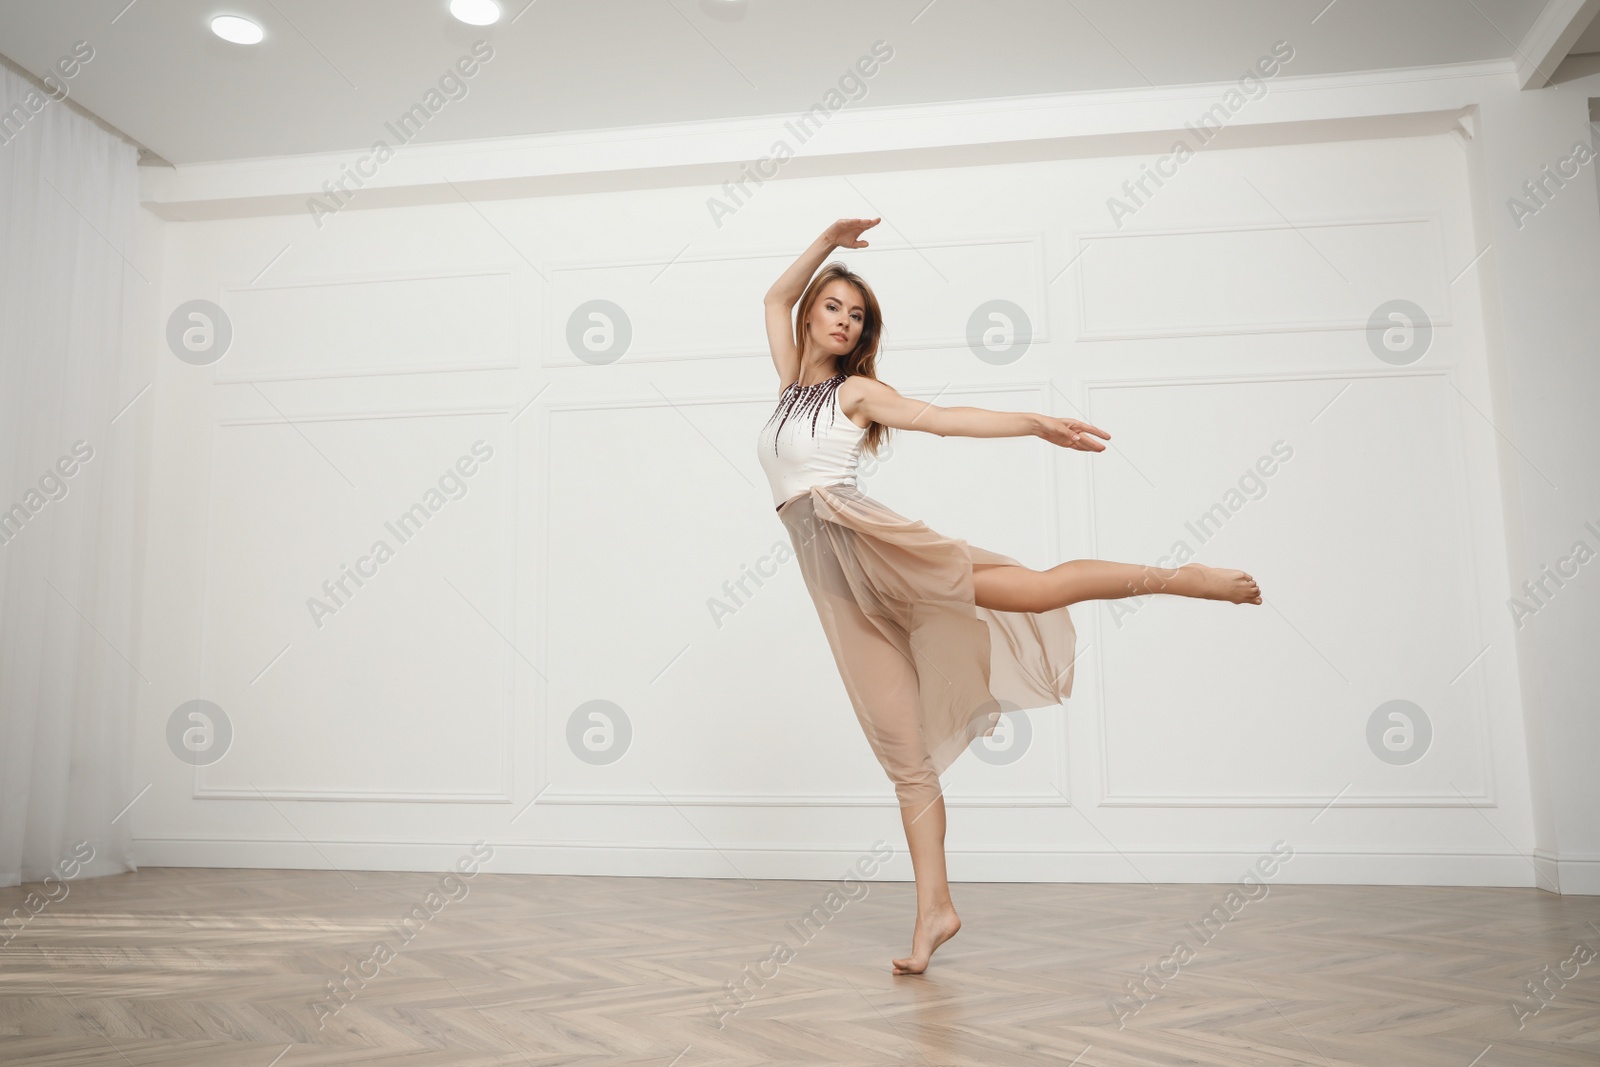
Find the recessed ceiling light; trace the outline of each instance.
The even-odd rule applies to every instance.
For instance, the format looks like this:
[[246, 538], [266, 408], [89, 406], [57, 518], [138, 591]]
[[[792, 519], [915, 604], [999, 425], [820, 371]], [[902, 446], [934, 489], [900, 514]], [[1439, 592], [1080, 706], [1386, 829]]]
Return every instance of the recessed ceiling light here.
[[450, 0], [450, 13], [462, 22], [473, 25], [489, 25], [498, 21], [501, 13], [498, 3], [493, 0]]
[[246, 44], [257, 44], [264, 38], [263, 30], [255, 23], [239, 16], [223, 15], [212, 19], [210, 26], [213, 32], [222, 39], [235, 43]]

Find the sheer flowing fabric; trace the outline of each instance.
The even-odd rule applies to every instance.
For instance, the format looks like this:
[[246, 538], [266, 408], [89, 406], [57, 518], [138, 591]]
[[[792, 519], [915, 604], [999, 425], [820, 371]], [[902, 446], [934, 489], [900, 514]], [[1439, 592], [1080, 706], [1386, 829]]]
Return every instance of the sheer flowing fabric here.
[[846, 689], [867, 740], [894, 786], [900, 806], [925, 806], [940, 794], [939, 777], [975, 737], [992, 735], [1001, 712], [1058, 705], [1070, 696], [1074, 674], [1075, 629], [1066, 607], [1036, 614], [996, 611], [974, 603], [973, 564], [1018, 564], [1017, 560], [938, 533], [920, 521], [903, 517], [848, 483], [814, 487], [786, 502], [777, 513], [788, 531]]
[[[135, 708], [152, 683], [140, 671], [141, 566], [148, 523], [145, 500], [154, 421], [154, 395], [137, 399], [155, 377], [157, 273], [141, 254], [137, 149], [0, 64], [0, 112], [8, 117], [0, 138], [0, 887], [56, 879], [31, 900], [55, 901], [64, 890], [59, 881], [136, 870], [130, 850], [133, 824], [152, 803], [130, 809], [146, 780], [134, 779]], [[0, 942], [8, 941], [38, 908], [6, 907]], [[160, 691], [171, 695], [174, 679], [165, 679]]]

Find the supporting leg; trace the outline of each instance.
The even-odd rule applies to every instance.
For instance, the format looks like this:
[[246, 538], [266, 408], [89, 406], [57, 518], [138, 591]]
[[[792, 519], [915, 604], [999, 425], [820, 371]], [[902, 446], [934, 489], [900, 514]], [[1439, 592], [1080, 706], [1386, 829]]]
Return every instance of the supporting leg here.
[[930, 802], [901, 806], [901, 812], [917, 885], [917, 915], [911, 956], [892, 960], [895, 974], [920, 974], [925, 970], [934, 951], [960, 929], [961, 924], [949, 894], [944, 846], [946, 823], [945, 805], [941, 793]]
[[1020, 566], [974, 564], [975, 601], [978, 606], [996, 610], [1039, 613], [1086, 600], [1113, 599], [1159, 593], [1232, 602], [1261, 604], [1260, 590], [1252, 577], [1243, 571], [1215, 568], [1193, 562], [1174, 569], [1090, 559], [1066, 561], [1043, 572]]
[[912, 662], [864, 617], [844, 610], [836, 618], [836, 626], [843, 637], [841, 669], [856, 700], [863, 726], [880, 763], [895, 786], [916, 884], [917, 912], [910, 955], [892, 960], [894, 975], [920, 974], [925, 970], [934, 951], [957, 932], [961, 924], [951, 899], [944, 848], [946, 815], [941, 786], [923, 737], [918, 693], [919, 680]]
[[832, 543], [833, 531], [807, 534], [803, 524], [810, 516], [808, 499], [800, 499], [783, 513], [842, 679], [861, 726], [881, 766], [894, 786], [912, 860], [918, 902], [911, 955], [893, 960], [893, 974], [922, 974], [934, 950], [958, 930], [960, 923], [951, 900], [944, 853], [946, 820], [940, 782], [923, 735], [918, 673], [908, 651], [896, 646], [864, 613], [850, 587]]

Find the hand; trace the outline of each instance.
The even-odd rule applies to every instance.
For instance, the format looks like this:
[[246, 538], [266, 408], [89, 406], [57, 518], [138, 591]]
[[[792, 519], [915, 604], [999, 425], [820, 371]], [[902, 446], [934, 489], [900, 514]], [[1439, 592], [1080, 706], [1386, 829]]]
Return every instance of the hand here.
[[823, 232], [823, 238], [835, 247], [857, 248], [868, 247], [868, 242], [860, 239], [861, 232], [876, 225], [881, 221], [881, 217], [876, 219], [840, 219]]
[[1096, 452], [1104, 451], [1105, 447], [1091, 435], [1110, 440], [1110, 435], [1099, 428], [1075, 419], [1039, 415], [1040, 425], [1037, 435], [1059, 446], [1085, 451]]

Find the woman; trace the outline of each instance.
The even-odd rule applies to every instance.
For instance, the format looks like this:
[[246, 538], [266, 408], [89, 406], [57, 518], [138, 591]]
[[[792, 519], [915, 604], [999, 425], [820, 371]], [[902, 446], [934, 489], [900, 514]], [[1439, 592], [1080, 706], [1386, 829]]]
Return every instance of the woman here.
[[949, 894], [943, 847], [946, 821], [939, 776], [975, 737], [991, 735], [1002, 711], [1059, 705], [1071, 694], [1075, 633], [1067, 606], [1080, 601], [1157, 593], [1260, 604], [1259, 588], [1247, 573], [1190, 563], [1174, 570], [1080, 558], [1040, 572], [904, 517], [859, 492], [855, 469], [863, 448], [874, 455], [889, 428], [972, 437], [1036, 436], [1063, 447], [1099, 453], [1111, 435], [1076, 419], [966, 407], [943, 408], [902, 396], [875, 376], [882, 320], [872, 288], [838, 262], [813, 275], [834, 248], [866, 248], [860, 234], [882, 219], [845, 219], [830, 226], [774, 284], [765, 299], [767, 335], [781, 385], [778, 406], [758, 437], [758, 452], [858, 720], [896, 791], [916, 879], [918, 906], [911, 956], [892, 960], [894, 974], [922, 974], [936, 948], [961, 928]]

